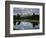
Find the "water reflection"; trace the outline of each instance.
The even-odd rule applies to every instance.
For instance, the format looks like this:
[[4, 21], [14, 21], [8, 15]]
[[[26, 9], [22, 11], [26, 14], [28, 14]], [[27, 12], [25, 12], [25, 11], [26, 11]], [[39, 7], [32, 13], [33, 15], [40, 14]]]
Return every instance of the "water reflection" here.
[[39, 24], [36, 24], [34, 28], [33, 25], [33, 23], [29, 22], [21, 21], [21, 24], [20, 22], [16, 22], [16, 25], [14, 25], [14, 30], [21, 30], [32, 29], [39, 29]]

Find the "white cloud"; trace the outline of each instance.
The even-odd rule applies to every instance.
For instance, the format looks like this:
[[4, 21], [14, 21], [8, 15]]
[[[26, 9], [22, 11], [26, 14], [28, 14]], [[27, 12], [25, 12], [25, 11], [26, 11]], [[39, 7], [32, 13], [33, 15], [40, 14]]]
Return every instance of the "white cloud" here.
[[34, 13], [38, 15], [39, 15], [39, 9], [37, 8], [38, 9], [34, 8], [13, 8], [13, 12], [14, 14], [12, 15], [17, 15], [18, 14], [22, 16], [34, 15], [32, 14]]

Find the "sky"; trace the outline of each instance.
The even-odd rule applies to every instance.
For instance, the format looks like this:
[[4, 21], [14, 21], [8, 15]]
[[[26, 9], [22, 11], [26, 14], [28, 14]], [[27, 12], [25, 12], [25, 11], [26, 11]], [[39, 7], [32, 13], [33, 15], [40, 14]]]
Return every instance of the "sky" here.
[[39, 8], [13, 8], [13, 15], [17, 15], [18, 14], [22, 16], [34, 15], [32, 14], [35, 13], [37, 15], [39, 15]]

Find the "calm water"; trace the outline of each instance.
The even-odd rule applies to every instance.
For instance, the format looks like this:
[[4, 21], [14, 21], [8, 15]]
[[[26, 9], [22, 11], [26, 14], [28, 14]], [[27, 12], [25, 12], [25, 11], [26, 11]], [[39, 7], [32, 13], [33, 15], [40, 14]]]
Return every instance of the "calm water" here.
[[[15, 26], [14, 24], [14, 28], [20, 30], [32, 29], [33, 29], [33, 24], [29, 22], [24, 22], [22, 21], [18, 26], [18, 22], [17, 21]], [[38, 29], [39, 28], [39, 24], [37, 25], [36, 25], [34, 29]]]

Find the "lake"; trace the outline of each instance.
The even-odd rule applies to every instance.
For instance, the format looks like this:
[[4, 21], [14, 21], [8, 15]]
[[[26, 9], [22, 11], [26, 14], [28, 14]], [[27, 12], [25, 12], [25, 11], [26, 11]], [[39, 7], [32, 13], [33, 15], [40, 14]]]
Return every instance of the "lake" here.
[[34, 28], [33, 25], [31, 22], [20, 21], [22, 22], [18, 25], [18, 22], [17, 21], [15, 26], [14, 24], [14, 29], [17, 30], [26, 30], [35, 29], [39, 29], [39, 23], [37, 26], [36, 24]]

